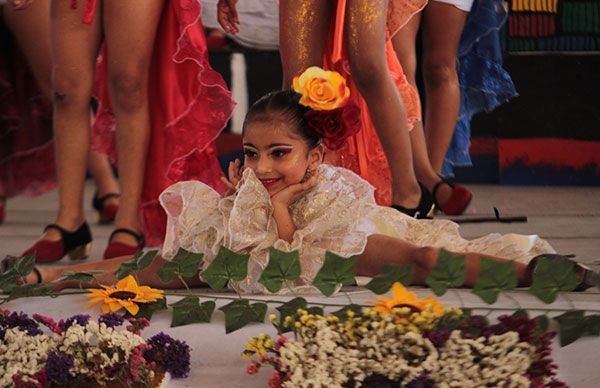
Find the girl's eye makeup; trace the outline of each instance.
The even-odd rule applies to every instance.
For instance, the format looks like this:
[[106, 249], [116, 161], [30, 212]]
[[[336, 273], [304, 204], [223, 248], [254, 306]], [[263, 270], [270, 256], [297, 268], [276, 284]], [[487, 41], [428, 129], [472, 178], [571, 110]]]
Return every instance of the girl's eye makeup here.
[[273, 156], [278, 158], [283, 157], [288, 154], [292, 150], [288, 149], [276, 149], [271, 152], [271, 153]]
[[244, 149], [244, 156], [249, 158], [253, 158], [257, 156], [257, 152], [253, 150], [249, 149]]

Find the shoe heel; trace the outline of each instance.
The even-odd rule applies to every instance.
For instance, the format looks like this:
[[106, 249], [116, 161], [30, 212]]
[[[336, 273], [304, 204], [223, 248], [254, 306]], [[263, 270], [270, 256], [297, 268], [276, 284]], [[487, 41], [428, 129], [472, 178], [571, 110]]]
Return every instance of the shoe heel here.
[[76, 261], [80, 260], [84, 260], [88, 258], [90, 254], [91, 250], [91, 243], [88, 243], [75, 248], [66, 254], [69, 256], [70, 260]]

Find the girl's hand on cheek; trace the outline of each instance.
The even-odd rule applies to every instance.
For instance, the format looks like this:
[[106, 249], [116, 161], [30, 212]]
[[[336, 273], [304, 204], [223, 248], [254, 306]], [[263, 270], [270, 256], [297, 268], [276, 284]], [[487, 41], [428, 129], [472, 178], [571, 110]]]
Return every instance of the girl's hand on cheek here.
[[274, 207], [278, 206], [282, 206], [287, 208], [299, 199], [301, 198], [309, 192], [316, 186], [317, 182], [318, 175], [316, 172], [313, 176], [304, 182], [299, 183], [291, 185], [272, 195], [271, 200]]
[[241, 163], [239, 159], [237, 159], [233, 162], [230, 162], [228, 168], [228, 173], [229, 179], [225, 178], [226, 177], [221, 177], [221, 181], [227, 185], [228, 189], [226, 196], [232, 194], [236, 191], [237, 185], [241, 179], [241, 173], [240, 171]]

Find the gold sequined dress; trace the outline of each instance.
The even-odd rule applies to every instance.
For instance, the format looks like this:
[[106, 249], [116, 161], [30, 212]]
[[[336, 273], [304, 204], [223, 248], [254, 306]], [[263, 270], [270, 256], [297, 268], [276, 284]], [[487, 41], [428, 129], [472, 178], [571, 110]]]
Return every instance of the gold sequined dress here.
[[258, 280], [262, 271], [268, 264], [268, 251], [271, 246], [284, 251], [299, 250], [302, 272], [298, 287], [311, 283], [322, 265], [327, 250], [345, 257], [361, 254], [366, 247], [368, 235], [384, 234], [403, 239], [417, 245], [442, 247], [457, 252], [477, 252], [527, 262], [534, 256], [543, 253], [554, 252], [548, 243], [536, 236], [490, 234], [474, 240], [466, 240], [460, 236], [457, 224], [447, 220], [416, 220], [387, 207], [378, 206], [375, 201], [373, 187], [358, 175], [346, 169], [323, 164], [320, 168], [317, 187], [290, 207], [296, 229], [291, 244], [278, 238], [276, 223], [272, 217], [272, 205], [267, 191], [251, 170], [246, 170], [235, 194], [223, 198], [208, 185], [195, 181], [178, 182], [167, 189], [160, 195], [160, 201], [168, 216], [167, 230], [162, 255], [169, 261], [180, 247], [187, 250], [204, 254], [201, 271], [215, 258], [221, 244], [234, 251], [250, 255], [248, 276], [244, 281], [233, 284], [238, 291], [248, 293], [266, 292]]

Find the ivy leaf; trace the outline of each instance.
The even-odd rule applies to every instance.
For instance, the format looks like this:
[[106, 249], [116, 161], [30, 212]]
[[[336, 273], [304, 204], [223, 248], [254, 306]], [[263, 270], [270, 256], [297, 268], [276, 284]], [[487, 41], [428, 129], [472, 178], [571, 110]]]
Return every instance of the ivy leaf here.
[[307, 300], [301, 297], [297, 297], [289, 301], [276, 308], [280, 313], [280, 321], [283, 322], [287, 316], [292, 316], [292, 317], [296, 315], [298, 309], [307, 309]]
[[336, 311], [332, 313], [332, 315], [336, 316], [341, 320], [339, 321], [344, 322], [348, 319], [348, 315], [347, 313], [348, 311], [352, 311], [355, 315], [361, 315], [363, 307], [359, 305], [355, 304], [349, 304]]
[[559, 330], [560, 342], [561, 347], [565, 346], [573, 342], [582, 336], [585, 331], [585, 322], [584, 311], [580, 310], [572, 310], [554, 318], [558, 322], [560, 326]]
[[512, 317], [522, 317], [528, 319], [529, 319], [529, 315], [527, 310], [521, 309], [517, 309], [512, 315]]
[[149, 320], [151, 319], [155, 312], [168, 309], [165, 297], [154, 302], [146, 303], [138, 303], [139, 309], [135, 316], [131, 315], [127, 310], [124, 315], [127, 318], [135, 317], [136, 318], [145, 318]]
[[64, 271], [62, 275], [57, 281], [69, 281], [67, 280], [77, 281], [81, 283], [89, 283], [93, 282], [97, 274], [98, 275], [104, 273], [104, 271], [82, 271], [78, 272], [72, 271]]
[[137, 266], [135, 262], [131, 261], [132, 262], [126, 262], [120, 265], [116, 272], [115, 273], [115, 277], [120, 280], [130, 275], [133, 271], [137, 270]]
[[180, 276], [186, 278], [194, 276], [197, 272], [203, 258], [203, 254], [190, 252], [180, 247], [173, 259], [164, 264], [157, 272], [158, 275], [162, 282], [167, 283], [171, 282], [176, 277]]
[[322, 307], [318, 306], [315, 306], [307, 308], [308, 313], [310, 314], [324, 316], [324, 311]]
[[545, 315], [540, 315], [534, 318], [534, 320], [536, 325], [535, 332], [539, 335], [541, 335], [547, 332], [549, 328], [549, 324], [550, 322], [547, 316]]
[[593, 314], [595, 315], [590, 315], [585, 317], [584, 321], [585, 329], [584, 335], [596, 336], [600, 336], [600, 315], [598, 314]]
[[567, 261], [553, 261], [545, 257], [541, 257], [536, 266], [533, 273], [533, 282], [528, 292], [534, 295], [546, 304], [554, 302], [559, 291], [572, 291], [577, 287], [578, 283], [577, 277], [575, 271], [575, 263]]
[[19, 277], [24, 277], [33, 271], [34, 266], [36, 261], [35, 257], [35, 253], [32, 253], [25, 256], [18, 258], [14, 263], [10, 269], [17, 273]]
[[5, 273], [1, 274], [0, 275], [0, 287], [6, 292], [15, 285], [16, 285], [17, 280], [19, 279], [19, 275], [14, 271], [9, 269]]
[[408, 265], [385, 263], [380, 273], [375, 276], [365, 287], [376, 294], [383, 294], [389, 291], [395, 282], [399, 282], [406, 286], [407, 286], [411, 283], [414, 267], [413, 265]]
[[326, 296], [331, 296], [339, 286], [354, 284], [356, 271], [356, 257], [346, 258], [342, 257], [328, 251], [325, 253], [325, 260], [323, 265], [313, 281], [313, 285], [318, 289]]
[[221, 247], [216, 257], [206, 270], [202, 272], [201, 276], [209, 285], [213, 289], [221, 289], [225, 287], [230, 280], [240, 281], [247, 277], [249, 255], [239, 255], [232, 251], [222, 246]]
[[137, 270], [141, 270], [148, 267], [153, 261], [156, 256], [158, 252], [158, 250], [152, 250], [139, 255], [136, 255], [134, 258], [137, 265]]
[[496, 302], [501, 291], [508, 290], [512, 290], [516, 288], [518, 284], [517, 277], [513, 262], [499, 262], [486, 257], [480, 257], [480, 272], [471, 292], [479, 296], [482, 300], [488, 304], [492, 304]]
[[199, 298], [194, 296], [188, 296], [171, 305], [173, 308], [173, 314], [171, 323], [171, 327], [181, 326], [193, 323], [206, 322], [210, 322], [213, 313], [216, 305], [214, 301], [208, 301], [201, 304], [199, 302]]
[[263, 323], [267, 309], [267, 305], [264, 303], [257, 303], [250, 305], [249, 301], [245, 299], [239, 299], [228, 304], [220, 308], [225, 314], [225, 325], [226, 333], [228, 334], [241, 328], [252, 322], [256, 322]]
[[269, 262], [267, 266], [263, 271], [258, 281], [266, 287], [269, 292], [276, 293], [281, 289], [284, 282], [288, 280], [292, 281], [300, 278], [301, 269], [300, 264], [299, 253], [298, 251], [284, 252], [271, 247], [269, 250]]
[[466, 258], [465, 256], [455, 256], [448, 251], [442, 248], [440, 250], [437, 263], [430, 273], [425, 282], [433, 291], [438, 296], [444, 295], [448, 288], [453, 287], [459, 287], [463, 285], [465, 280]]
[[51, 295], [54, 291], [54, 286], [50, 285], [40, 284], [26, 284], [22, 285], [17, 285], [12, 288], [8, 297], [8, 301], [24, 297], [45, 296]]

